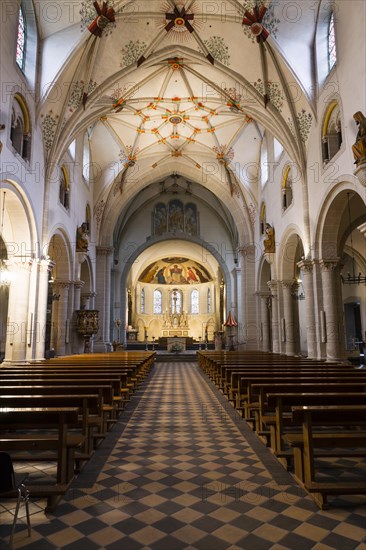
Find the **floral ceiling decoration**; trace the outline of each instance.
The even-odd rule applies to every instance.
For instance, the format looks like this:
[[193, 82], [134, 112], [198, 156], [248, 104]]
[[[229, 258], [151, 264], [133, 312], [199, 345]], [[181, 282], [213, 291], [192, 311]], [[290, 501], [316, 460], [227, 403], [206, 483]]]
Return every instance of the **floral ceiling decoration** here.
[[122, 60], [120, 64], [121, 67], [125, 67], [131, 65], [137, 61], [146, 49], [147, 44], [139, 39], [135, 41], [131, 40], [121, 49], [122, 56]]
[[[71, 86], [70, 94], [68, 104], [70, 114], [75, 111], [82, 103], [85, 85], [85, 83], [82, 79], [81, 81], [74, 82]], [[91, 79], [88, 84], [87, 91], [86, 93], [89, 95], [97, 88], [97, 83]]]
[[[281, 88], [279, 84], [275, 82], [268, 81], [266, 84], [266, 88], [268, 93], [269, 101], [270, 99], [272, 105], [281, 113], [283, 105], [284, 99]], [[258, 79], [254, 84], [254, 86], [263, 97], [266, 92], [264, 83], [262, 79]]]
[[218, 61], [226, 66], [230, 66], [230, 60], [229, 49], [225, 42], [223, 37], [217, 36], [213, 36], [203, 42], [206, 45], [207, 49], [216, 61]]

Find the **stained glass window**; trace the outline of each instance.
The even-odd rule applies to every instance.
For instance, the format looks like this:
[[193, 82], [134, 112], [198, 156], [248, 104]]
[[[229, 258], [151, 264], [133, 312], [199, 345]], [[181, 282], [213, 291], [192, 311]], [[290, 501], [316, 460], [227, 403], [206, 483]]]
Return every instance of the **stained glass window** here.
[[19, 10], [18, 25], [17, 43], [16, 48], [16, 62], [20, 69], [24, 69], [25, 54], [26, 36], [26, 26], [22, 8], [21, 6]]
[[161, 314], [162, 312], [162, 294], [160, 290], [155, 290], [154, 293], [154, 309], [153, 307], [154, 314]]
[[337, 58], [336, 50], [335, 33], [334, 20], [334, 16], [333, 12], [332, 12], [329, 23], [328, 32], [328, 65], [329, 71], [332, 69], [336, 62]]
[[207, 291], [207, 313], [211, 313], [212, 312], [211, 299], [211, 291], [209, 288]]
[[143, 289], [142, 288], [141, 293], [140, 308], [140, 312], [143, 313], [145, 313], [145, 290]]
[[199, 312], [199, 295], [198, 290], [193, 290], [191, 294], [191, 314], [198, 314]]
[[171, 311], [174, 315], [174, 313], [180, 314], [182, 311], [182, 294], [180, 290], [178, 290], [174, 289], [171, 294]]

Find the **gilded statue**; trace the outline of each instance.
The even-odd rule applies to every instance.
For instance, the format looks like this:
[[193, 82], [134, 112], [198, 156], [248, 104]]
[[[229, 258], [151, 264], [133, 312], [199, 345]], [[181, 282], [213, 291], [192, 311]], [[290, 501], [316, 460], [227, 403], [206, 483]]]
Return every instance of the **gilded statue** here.
[[360, 164], [366, 162], [366, 119], [362, 112], [358, 110], [353, 116], [354, 120], [358, 126], [358, 131], [354, 145], [352, 145], [352, 149], [355, 159], [354, 164]]
[[264, 252], [267, 253], [275, 253], [275, 232], [273, 227], [268, 223], [266, 223], [265, 230], [266, 237], [264, 240]]
[[77, 228], [77, 234], [76, 251], [79, 252], [88, 252], [89, 240], [88, 229], [88, 225], [84, 222], [81, 226]]

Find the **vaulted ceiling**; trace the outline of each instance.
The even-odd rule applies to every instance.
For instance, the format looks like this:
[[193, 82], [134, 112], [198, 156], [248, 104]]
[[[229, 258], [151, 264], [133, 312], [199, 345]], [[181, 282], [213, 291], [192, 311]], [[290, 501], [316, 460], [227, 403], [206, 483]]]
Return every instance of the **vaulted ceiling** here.
[[[311, 99], [305, 92], [311, 85], [311, 46], [314, 35], [317, 5], [312, 1], [304, 0], [298, 5], [287, 1], [257, 3], [253, 0], [209, 2], [205, 0], [143, 0], [75, 1], [59, 12], [45, 0], [40, 0], [38, 21], [43, 44], [41, 115], [46, 154], [49, 160], [58, 162], [74, 137], [88, 131], [92, 160], [97, 168], [94, 187], [95, 204], [113, 202], [120, 196], [129, 199], [145, 185], [175, 172], [205, 184], [202, 174], [210, 175], [231, 195], [241, 195], [248, 208], [257, 201], [257, 170], [264, 131], [273, 134], [293, 159], [301, 165], [305, 158], [309, 129], [314, 116]], [[301, 65], [294, 66], [301, 55]]]

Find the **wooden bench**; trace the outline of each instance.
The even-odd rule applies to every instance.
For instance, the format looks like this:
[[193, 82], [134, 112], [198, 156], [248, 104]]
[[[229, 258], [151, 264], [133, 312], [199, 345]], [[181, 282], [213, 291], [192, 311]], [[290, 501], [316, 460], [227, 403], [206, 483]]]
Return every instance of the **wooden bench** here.
[[83, 437], [83, 441], [82, 450], [85, 454], [85, 458], [90, 457], [91, 450], [94, 446], [92, 429], [96, 427], [98, 434], [98, 439], [104, 438], [106, 434], [102, 432], [103, 428], [103, 414], [101, 409], [103, 404], [100, 401], [99, 394], [68, 394], [62, 395], [58, 394], [54, 395], [41, 394], [23, 395], [0, 395], [0, 401], [3, 407], [16, 408], [34, 408], [39, 407], [46, 408], [77, 407], [79, 411], [79, 416], [78, 421], [73, 428], [79, 428]]
[[[26, 407], [0, 408], [0, 430], [7, 433], [8, 443], [3, 442], [2, 447], [11, 451], [10, 447], [20, 449], [28, 450], [31, 444], [35, 448], [56, 450], [57, 472], [55, 484], [35, 485], [29, 482], [28, 487], [31, 495], [48, 499], [46, 511], [53, 511], [62, 496], [69, 488], [74, 476], [74, 454], [83, 442], [83, 436], [70, 433], [70, 429], [78, 426], [79, 407], [49, 407], [45, 408], [39, 407], [32, 408]], [[30, 426], [38, 431], [36, 440], [29, 430]], [[14, 436], [18, 430], [25, 430], [26, 434], [20, 434], [19, 440]], [[49, 430], [55, 430], [56, 434], [49, 434]]]
[[[352, 393], [359, 392], [363, 393], [366, 400], [366, 380], [362, 381], [346, 382], [333, 382], [328, 379], [325, 382], [322, 378], [316, 377], [314, 379], [308, 378], [292, 382], [283, 381], [283, 379], [268, 380], [257, 383], [249, 383], [246, 406], [248, 410], [248, 416], [254, 416], [253, 421], [257, 431], [264, 430], [269, 421], [275, 418], [277, 402], [274, 399], [268, 400], [268, 395], [273, 394], [296, 395], [305, 393], [307, 394]], [[286, 402], [287, 409], [290, 410], [289, 406]], [[274, 448], [272, 443], [270, 447]], [[298, 403], [291, 403], [295, 405]]]
[[284, 442], [287, 434], [290, 429], [292, 431], [301, 429], [301, 425], [295, 423], [292, 413], [292, 407], [309, 405], [310, 406], [322, 405], [326, 406], [339, 405], [363, 405], [366, 401], [366, 393], [363, 391], [357, 391], [357, 386], [351, 388], [352, 391], [342, 385], [324, 386], [315, 384], [305, 390], [304, 386], [299, 386], [291, 392], [283, 393], [281, 389], [278, 393], [267, 393], [266, 397], [268, 409], [274, 413], [264, 415], [264, 423], [270, 427], [271, 435], [271, 448], [278, 457], [286, 456]]
[[[321, 509], [328, 508], [327, 495], [345, 495], [349, 494], [366, 495], [366, 481], [359, 480], [355, 481], [346, 481], [340, 480], [324, 481], [318, 480], [316, 476], [315, 453], [316, 448], [328, 448], [330, 445], [333, 449], [333, 456], [343, 456], [344, 448], [362, 448], [365, 457], [366, 441], [365, 429], [366, 425], [366, 405], [345, 405], [325, 406], [301, 406], [291, 408], [294, 422], [302, 425], [302, 446], [297, 447], [303, 469], [303, 481], [298, 479], [299, 483], [304, 486]], [[322, 426], [322, 431], [320, 435], [314, 434], [313, 426]]]

